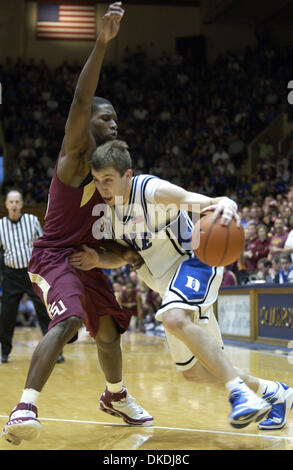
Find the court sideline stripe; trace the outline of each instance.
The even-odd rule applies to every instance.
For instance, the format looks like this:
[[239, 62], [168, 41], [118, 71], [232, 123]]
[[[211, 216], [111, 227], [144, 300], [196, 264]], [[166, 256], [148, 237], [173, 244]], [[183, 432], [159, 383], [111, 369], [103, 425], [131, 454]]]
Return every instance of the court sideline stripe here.
[[[94, 421], [82, 420], [61, 419], [49, 418], [39, 418], [40, 421], [66, 422], [70, 423], [89, 424], [95, 424], [109, 426], [113, 426], [126, 427], [136, 429], [154, 429], [169, 430], [191, 432], [206, 433], [239, 436], [252, 437], [256, 437], [274, 439], [292, 439], [293, 436], [279, 436], [264, 434], [243, 433], [239, 432], [220, 431], [212, 430], [208, 430], [188, 428], [169, 427], [159, 426], [128, 426], [127, 424], [119, 423], [111, 423]], [[8, 415], [0, 415], [0, 418], [8, 418]]]

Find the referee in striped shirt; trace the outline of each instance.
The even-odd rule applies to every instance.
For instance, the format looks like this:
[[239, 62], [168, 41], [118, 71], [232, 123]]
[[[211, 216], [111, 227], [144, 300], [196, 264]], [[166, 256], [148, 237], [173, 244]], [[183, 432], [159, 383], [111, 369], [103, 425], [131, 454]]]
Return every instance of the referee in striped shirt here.
[[3, 252], [2, 263], [2, 303], [0, 317], [1, 363], [8, 362], [8, 357], [12, 349], [12, 340], [20, 301], [24, 293], [28, 294], [34, 304], [40, 328], [43, 334], [46, 334], [50, 320], [44, 305], [34, 291], [27, 271], [28, 264], [31, 256], [34, 240], [42, 234], [42, 229], [38, 219], [35, 215], [25, 213], [21, 213], [23, 204], [22, 196], [18, 190], [12, 190], [7, 193], [5, 204], [9, 215], [0, 219], [0, 246]]

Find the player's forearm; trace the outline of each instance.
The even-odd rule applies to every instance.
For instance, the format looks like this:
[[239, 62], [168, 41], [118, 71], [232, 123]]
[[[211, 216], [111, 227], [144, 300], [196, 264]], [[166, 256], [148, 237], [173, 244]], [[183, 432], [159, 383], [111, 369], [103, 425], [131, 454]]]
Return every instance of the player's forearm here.
[[156, 203], [164, 205], [166, 207], [175, 205], [179, 209], [184, 209], [193, 212], [199, 212], [213, 203], [213, 199], [204, 195], [187, 191], [175, 185], [163, 185], [158, 187], [156, 191], [155, 197]]
[[74, 100], [75, 104], [83, 106], [90, 106], [96, 90], [98, 83], [101, 69], [105, 53], [107, 47], [107, 43], [100, 34], [89, 57], [80, 74], [76, 87], [74, 96]]
[[197, 206], [199, 207], [199, 211], [201, 211], [206, 208], [212, 205], [214, 205], [218, 203], [220, 198], [211, 198], [207, 196], [201, 194], [188, 192], [187, 197], [182, 199], [188, 206], [188, 210], [192, 212], [197, 212]]
[[140, 268], [144, 262], [143, 258], [139, 254], [135, 249], [129, 246], [125, 246], [113, 240], [105, 239], [101, 241], [101, 246], [107, 250], [108, 250], [124, 260], [124, 264], [130, 264], [135, 270]]
[[97, 268], [104, 269], [113, 269], [118, 268], [126, 264], [125, 260], [120, 257], [114, 253], [105, 251], [99, 251], [99, 260], [96, 265]]
[[200, 212], [205, 208], [213, 204], [215, 204], [215, 200], [207, 196], [200, 194], [187, 191], [184, 191], [180, 197], [179, 196], [178, 202], [177, 204], [178, 208], [186, 207], [186, 211], [187, 210], [191, 212]]
[[111, 251], [112, 252], [119, 257], [123, 258], [123, 256], [129, 248], [130, 247], [128, 247], [116, 242], [116, 241], [109, 239], [103, 239], [101, 242], [101, 246], [107, 250]]

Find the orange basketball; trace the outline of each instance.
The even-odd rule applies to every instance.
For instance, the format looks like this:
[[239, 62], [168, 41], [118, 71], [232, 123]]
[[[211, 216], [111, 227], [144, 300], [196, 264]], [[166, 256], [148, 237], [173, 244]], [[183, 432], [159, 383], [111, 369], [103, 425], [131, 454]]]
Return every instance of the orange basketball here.
[[197, 257], [204, 263], [214, 267], [227, 266], [239, 259], [244, 249], [245, 240], [244, 235], [244, 230], [242, 226], [238, 227], [234, 218], [227, 227], [221, 224], [221, 219], [220, 215], [215, 221], [213, 218], [213, 213], [207, 213], [195, 224], [192, 235], [192, 248]]

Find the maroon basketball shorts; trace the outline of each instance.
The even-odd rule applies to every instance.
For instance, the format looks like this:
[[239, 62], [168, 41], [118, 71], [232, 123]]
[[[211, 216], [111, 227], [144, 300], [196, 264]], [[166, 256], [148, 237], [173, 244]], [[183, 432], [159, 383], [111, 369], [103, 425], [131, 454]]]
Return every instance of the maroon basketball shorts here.
[[83, 320], [86, 327], [92, 337], [96, 337], [99, 327], [99, 317], [109, 315], [113, 316], [121, 334], [127, 330], [132, 314], [118, 304], [107, 277], [101, 270], [95, 269], [88, 271], [81, 271], [74, 268], [69, 264], [68, 257], [75, 251], [71, 248], [35, 248], [30, 261], [28, 271], [33, 287], [35, 291], [46, 306], [48, 314], [51, 319], [49, 329], [58, 323], [71, 316], [78, 316]]

